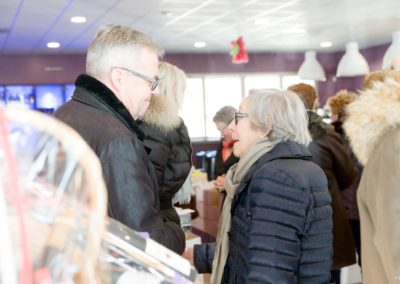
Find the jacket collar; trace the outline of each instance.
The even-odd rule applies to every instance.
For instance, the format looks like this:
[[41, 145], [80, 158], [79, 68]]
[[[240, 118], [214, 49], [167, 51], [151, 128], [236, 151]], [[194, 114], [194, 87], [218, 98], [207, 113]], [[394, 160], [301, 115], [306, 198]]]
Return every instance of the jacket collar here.
[[[133, 132], [135, 133], [140, 140], [143, 140], [144, 135], [137, 125], [136, 121], [131, 115], [127, 109], [122, 103], [115, 95], [106, 85], [94, 78], [90, 76], [85, 74], [81, 74], [77, 79], [75, 83], [76, 87], [86, 89], [87, 93], [74, 92], [73, 99], [87, 103], [91, 104], [94, 98], [96, 102], [100, 102], [102, 108], [106, 109], [112, 113], [127, 127]], [[86, 97], [88, 93], [91, 97]]]

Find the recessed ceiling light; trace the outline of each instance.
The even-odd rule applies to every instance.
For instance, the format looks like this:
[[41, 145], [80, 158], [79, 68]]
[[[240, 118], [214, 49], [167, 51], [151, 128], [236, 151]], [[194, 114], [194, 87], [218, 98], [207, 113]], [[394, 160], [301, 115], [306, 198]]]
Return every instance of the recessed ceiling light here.
[[207, 45], [206, 44], [205, 42], [195, 42], [194, 45], [194, 47], [199, 48], [203, 48]]
[[75, 17], [71, 17], [70, 20], [73, 23], [85, 23], [87, 19], [85, 18], [87, 17], [79, 16], [73, 16]]
[[162, 13], [161, 14], [166, 17], [171, 18], [173, 15], [173, 13], [169, 11], [162, 11]]
[[60, 43], [56, 42], [48, 42], [47, 45], [48, 48], [59, 48], [60, 47]]
[[320, 43], [320, 47], [324, 48], [331, 47], [332, 46], [332, 42], [326, 41], [327, 42], [322, 42]]

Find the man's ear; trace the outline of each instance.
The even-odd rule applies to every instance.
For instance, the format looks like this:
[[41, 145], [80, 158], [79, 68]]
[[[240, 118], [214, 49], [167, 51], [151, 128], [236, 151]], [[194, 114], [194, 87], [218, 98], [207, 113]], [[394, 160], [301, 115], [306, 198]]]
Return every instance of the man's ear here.
[[109, 73], [110, 79], [110, 83], [112, 87], [115, 91], [119, 93], [121, 89], [123, 82], [123, 75], [121, 71], [122, 70], [114, 69]]

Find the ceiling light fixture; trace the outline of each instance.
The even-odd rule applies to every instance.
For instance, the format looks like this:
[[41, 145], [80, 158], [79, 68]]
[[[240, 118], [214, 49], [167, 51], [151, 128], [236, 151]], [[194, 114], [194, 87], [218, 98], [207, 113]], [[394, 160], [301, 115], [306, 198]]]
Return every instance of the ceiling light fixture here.
[[357, 42], [351, 42], [346, 45], [346, 51], [339, 63], [337, 70], [337, 77], [345, 77], [360, 76], [369, 73], [369, 67], [367, 61], [359, 51], [358, 44]]
[[321, 42], [320, 45], [321, 48], [327, 48], [332, 46], [332, 42], [326, 41], [325, 42]]
[[70, 20], [73, 23], [85, 23], [87, 19], [85, 18], [87, 17], [79, 16], [73, 16], [75, 17], [71, 17]]
[[392, 38], [392, 42], [391, 44], [385, 53], [385, 54], [383, 58], [382, 69], [390, 69], [391, 67], [392, 62], [396, 59], [400, 59], [400, 31], [397, 31], [393, 33]]
[[166, 17], [169, 18], [171, 18], [173, 15], [173, 13], [169, 11], [162, 11], [161, 14]]
[[59, 48], [60, 47], [60, 43], [58, 42], [48, 42], [47, 45], [48, 48]]
[[198, 48], [202, 48], [206, 47], [206, 42], [195, 42], [194, 45], [194, 47]]
[[302, 79], [314, 80], [321, 81], [326, 81], [326, 76], [323, 68], [316, 58], [316, 52], [314, 51], [307, 51], [305, 54], [305, 59], [301, 66], [300, 67], [298, 72], [298, 76]]

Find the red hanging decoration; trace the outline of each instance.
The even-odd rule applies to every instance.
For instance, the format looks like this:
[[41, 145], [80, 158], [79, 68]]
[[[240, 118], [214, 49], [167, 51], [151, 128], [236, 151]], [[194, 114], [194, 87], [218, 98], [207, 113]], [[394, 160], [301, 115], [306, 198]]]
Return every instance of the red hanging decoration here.
[[245, 48], [245, 44], [242, 36], [240, 36], [237, 40], [231, 41], [231, 44], [232, 48], [230, 53], [232, 57], [232, 63], [237, 64], [241, 64], [248, 63], [249, 60], [248, 55], [248, 54]]

